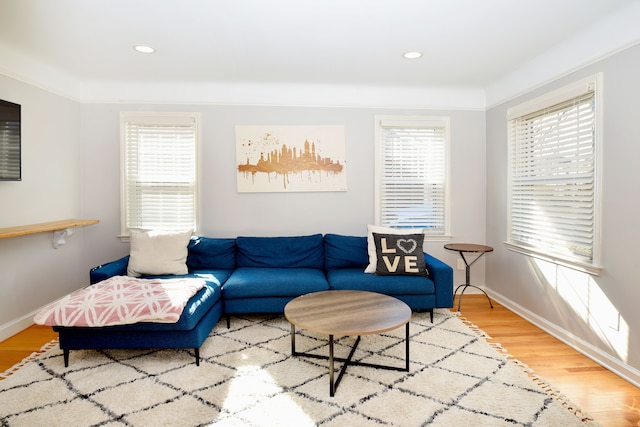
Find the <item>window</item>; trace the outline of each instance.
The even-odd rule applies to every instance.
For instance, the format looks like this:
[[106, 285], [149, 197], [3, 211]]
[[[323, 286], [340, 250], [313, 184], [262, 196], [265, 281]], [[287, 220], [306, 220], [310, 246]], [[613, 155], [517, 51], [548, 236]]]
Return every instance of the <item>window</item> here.
[[197, 178], [196, 157], [199, 135], [199, 115], [195, 113], [121, 113], [121, 129], [122, 235], [127, 237], [131, 228], [171, 230], [197, 229]]
[[376, 224], [397, 228], [424, 228], [425, 236], [448, 236], [448, 170], [447, 166], [449, 139], [449, 117], [441, 117], [377, 116], [376, 124]]
[[510, 157], [510, 190], [508, 244], [512, 249], [533, 255], [542, 255], [556, 262], [598, 273], [598, 193], [599, 101], [599, 76], [593, 76], [547, 95], [508, 110]]

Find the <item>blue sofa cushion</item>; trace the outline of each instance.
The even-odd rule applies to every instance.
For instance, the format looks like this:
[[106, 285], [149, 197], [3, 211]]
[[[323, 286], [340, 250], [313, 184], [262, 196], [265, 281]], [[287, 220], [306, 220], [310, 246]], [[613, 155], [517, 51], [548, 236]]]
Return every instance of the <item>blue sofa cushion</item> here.
[[90, 270], [90, 283], [94, 284], [100, 281], [105, 280], [113, 276], [120, 275], [127, 275], [127, 268], [129, 259], [129, 255], [128, 255], [121, 258], [95, 267]]
[[435, 283], [429, 278], [425, 276], [406, 276], [402, 275], [382, 276], [366, 273], [360, 268], [348, 268], [346, 269], [331, 270], [327, 272], [327, 278], [331, 289], [342, 290], [360, 290], [376, 292], [389, 295], [435, 294]]
[[175, 328], [167, 328], [167, 329], [190, 330], [194, 328], [200, 320], [217, 301], [221, 299], [221, 288], [217, 285], [215, 285], [208, 281], [206, 283], [204, 288], [188, 301], [178, 322], [174, 324]]
[[[197, 278], [204, 279], [206, 283], [220, 289], [222, 286], [232, 274], [234, 270], [222, 269], [203, 269], [201, 270], [194, 270], [188, 274], [178, 276], [181, 278]], [[152, 276], [144, 276], [144, 278], [151, 279], [169, 279], [174, 278], [177, 276], [165, 275], [156, 275]]]
[[324, 269], [324, 253], [323, 236], [319, 234], [307, 236], [285, 237], [240, 237], [236, 238], [237, 252], [237, 267], [299, 268]]
[[267, 297], [291, 297], [313, 292], [329, 290], [329, 286], [323, 270], [304, 268], [269, 268], [239, 267], [223, 285], [223, 299]]
[[186, 263], [189, 271], [207, 269], [234, 269], [236, 266], [236, 248], [235, 239], [227, 238], [216, 238], [198, 237], [196, 236], [191, 238], [188, 247], [188, 255]]
[[203, 269], [199, 270], [194, 270], [184, 277], [192, 277], [201, 278], [210, 284], [214, 284], [221, 288], [234, 271], [233, 269]]
[[325, 250], [325, 261], [327, 270], [331, 270], [345, 268], [366, 268], [369, 262], [367, 245], [368, 245], [366, 237], [347, 236], [334, 234], [327, 234], [324, 236]]

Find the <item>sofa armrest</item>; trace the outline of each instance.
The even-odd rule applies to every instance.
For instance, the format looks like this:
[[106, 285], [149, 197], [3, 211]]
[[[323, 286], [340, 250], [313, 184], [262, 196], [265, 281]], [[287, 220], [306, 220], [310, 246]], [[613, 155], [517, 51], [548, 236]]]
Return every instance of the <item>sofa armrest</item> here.
[[424, 252], [424, 258], [426, 266], [429, 272], [430, 276], [434, 283], [436, 292], [436, 308], [449, 308], [453, 307], [454, 296], [453, 293], [453, 270], [449, 265], [438, 259]]
[[128, 255], [120, 259], [95, 267], [90, 270], [90, 283], [93, 284], [111, 277], [119, 275], [127, 275], [127, 268], [129, 259], [129, 255]]

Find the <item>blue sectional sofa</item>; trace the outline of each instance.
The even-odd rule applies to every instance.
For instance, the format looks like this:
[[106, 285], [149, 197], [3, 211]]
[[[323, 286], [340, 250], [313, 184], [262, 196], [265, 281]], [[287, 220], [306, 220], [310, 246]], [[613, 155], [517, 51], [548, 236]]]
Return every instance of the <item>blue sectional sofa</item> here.
[[[194, 237], [189, 242], [186, 263], [189, 273], [183, 276], [205, 278], [206, 286], [190, 299], [177, 323], [143, 323], [95, 328], [83, 327], [53, 327], [59, 334], [60, 348], [64, 351], [65, 365], [68, 365], [69, 349], [143, 348], [193, 348], [199, 365], [199, 348], [217, 322], [225, 315], [228, 327], [232, 315], [255, 313], [282, 313], [286, 304], [295, 297], [308, 293], [334, 289], [348, 289], [373, 291], [393, 296], [405, 302], [415, 311], [429, 311], [433, 319], [433, 308], [449, 308], [453, 306], [453, 270], [448, 265], [428, 254], [423, 254], [429, 276], [387, 275], [383, 276], [363, 272], [369, 261], [367, 237], [346, 236], [335, 234], [280, 237], [238, 237], [234, 239], [222, 238]], [[129, 255], [90, 270], [91, 285], [116, 275], [126, 275]], [[155, 275], [146, 277], [176, 277]]]

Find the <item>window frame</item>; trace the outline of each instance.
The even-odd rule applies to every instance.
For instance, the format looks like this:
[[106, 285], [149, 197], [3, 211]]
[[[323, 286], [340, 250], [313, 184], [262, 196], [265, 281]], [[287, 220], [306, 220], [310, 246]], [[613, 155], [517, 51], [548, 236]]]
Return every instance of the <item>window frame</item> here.
[[449, 116], [427, 116], [417, 115], [413, 116], [397, 115], [375, 115], [375, 171], [374, 219], [376, 225], [390, 226], [382, 222], [382, 187], [383, 157], [382, 146], [384, 134], [384, 128], [391, 128], [395, 127], [412, 129], [423, 128], [443, 128], [443, 162], [441, 166], [444, 170], [443, 184], [444, 188], [442, 196], [444, 201], [442, 220], [444, 224], [442, 230], [435, 233], [429, 233], [428, 228], [418, 227], [424, 229], [425, 241], [445, 241], [451, 238], [450, 229], [451, 225], [450, 214], [451, 197], [450, 192], [450, 159], [451, 129]]
[[[601, 198], [603, 133], [602, 128], [602, 73], [597, 73], [533, 99], [508, 109], [506, 117], [507, 121], [508, 160], [507, 225], [505, 246], [510, 250], [594, 275], [598, 275], [603, 268], [601, 264]], [[521, 242], [513, 238], [514, 179], [515, 121], [520, 118], [531, 115], [578, 98], [593, 91], [594, 112], [593, 125], [593, 157], [593, 204], [591, 213], [593, 230], [591, 234], [591, 261], [584, 257], [556, 252], [544, 246]]]
[[[122, 241], [129, 241], [129, 229], [134, 229], [138, 227], [128, 227], [127, 196], [128, 198], [127, 183], [127, 123], [132, 122], [166, 125], [177, 124], [183, 124], [191, 121], [193, 125], [195, 139], [193, 148], [194, 152], [194, 179], [193, 190], [194, 202], [193, 211], [194, 219], [193, 232], [198, 233], [200, 226], [200, 211], [201, 207], [200, 200], [200, 169], [201, 121], [200, 113], [196, 112], [138, 112], [124, 111], [120, 113], [120, 195], [121, 229], [119, 237]], [[175, 230], [172, 228], [165, 228], [168, 230]], [[151, 228], [140, 227], [146, 229]]]

